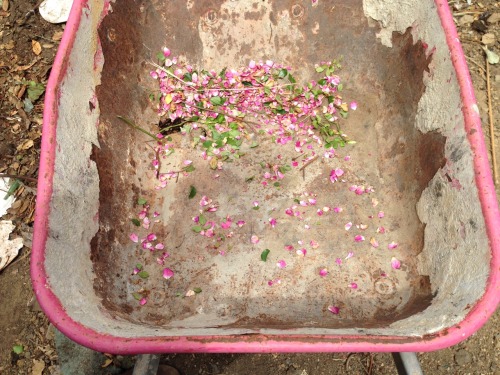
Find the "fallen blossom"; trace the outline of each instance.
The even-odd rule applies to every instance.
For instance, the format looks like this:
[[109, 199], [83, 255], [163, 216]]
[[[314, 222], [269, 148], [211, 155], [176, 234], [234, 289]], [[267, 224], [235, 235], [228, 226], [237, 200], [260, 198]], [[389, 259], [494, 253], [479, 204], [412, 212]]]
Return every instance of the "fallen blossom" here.
[[383, 211], [380, 211], [378, 214], [378, 218], [383, 218], [385, 215]]
[[270, 280], [268, 281], [268, 285], [271, 286], [275, 284], [281, 284], [281, 279], [277, 278], [279, 279]]
[[357, 242], [361, 242], [365, 240], [365, 237], [361, 235], [357, 235], [354, 237], [354, 241]]
[[322, 268], [321, 270], [320, 268], [319, 275], [322, 277], [326, 276], [328, 274], [328, 270], [326, 268]]
[[304, 248], [300, 248], [302, 249], [299, 249], [296, 251], [297, 255], [301, 256], [305, 256], [307, 252], [308, 251]]
[[146, 238], [147, 238], [147, 241], [155, 241], [157, 238], [156, 234], [152, 233], [151, 233], [149, 234], [148, 234]]
[[352, 282], [352, 284], [351, 282], [348, 286], [352, 289], [357, 289], [358, 287], [357, 283]]
[[355, 110], [357, 109], [357, 105], [358, 105], [356, 101], [352, 101], [350, 104], [350, 108], [351, 110]]
[[314, 249], [318, 248], [319, 246], [318, 242], [317, 242], [313, 240], [310, 241], [310, 246]]
[[232, 223], [231, 217], [227, 216], [224, 222], [223, 221], [220, 225], [222, 229], [227, 229], [231, 227]]
[[246, 222], [242, 220], [237, 221], [237, 226], [241, 228], [244, 224], [245, 225]]
[[346, 260], [351, 258], [355, 255], [354, 254], [353, 252], [349, 252], [346, 257], [345, 260], [346, 258]]
[[372, 247], [377, 248], [379, 247], [379, 244], [377, 240], [373, 237], [370, 238], [370, 245], [371, 243]]
[[194, 290], [188, 290], [185, 295], [187, 297], [194, 296], [196, 294]]
[[328, 310], [333, 314], [338, 315], [340, 311], [339, 307], [331, 305], [332, 306], [328, 306]]
[[147, 303], [147, 299], [144, 297], [140, 299], [139, 304], [142, 306], [146, 304]]
[[133, 233], [131, 233], [129, 237], [131, 241], [136, 242], [134, 243], [138, 243], [138, 241], [139, 239], [137, 234]]
[[388, 244], [388, 249], [392, 249], [391, 250], [396, 248], [398, 247], [398, 243], [397, 243], [393, 241], [392, 242]]
[[377, 229], [377, 233], [384, 234], [386, 232], [385, 228], [381, 226], [382, 227], [378, 227]]
[[258, 236], [254, 235], [252, 235], [251, 238], [251, 242], [252, 244], [256, 244], [260, 242], [258, 241], [260, 241]]
[[340, 258], [336, 258], [335, 263], [340, 266], [342, 263], [342, 259]]
[[284, 248], [286, 251], [293, 251], [294, 249], [293, 245], [285, 245]]
[[157, 250], [163, 250], [164, 248], [164, 244], [160, 242], [161, 243], [157, 243], [154, 248]]
[[346, 231], [350, 230], [352, 226], [352, 222], [347, 222], [349, 223], [346, 223], [344, 227]]
[[343, 211], [343, 208], [341, 207], [335, 207], [333, 208], [334, 212], [339, 213]]
[[174, 276], [174, 272], [170, 269], [169, 268], [165, 268], [163, 271], [163, 277], [168, 280], [169, 279]]

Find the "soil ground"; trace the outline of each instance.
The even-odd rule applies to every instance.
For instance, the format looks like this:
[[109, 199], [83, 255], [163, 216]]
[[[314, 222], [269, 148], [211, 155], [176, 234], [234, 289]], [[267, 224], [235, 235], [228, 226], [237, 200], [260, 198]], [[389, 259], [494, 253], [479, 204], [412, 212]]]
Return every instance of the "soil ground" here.
[[[37, 99], [33, 98], [33, 86], [46, 84], [64, 26], [48, 24], [35, 10], [35, 2], [27, 0], [0, 0], [0, 173], [30, 177], [22, 180], [21, 187], [16, 191], [17, 201], [2, 219], [12, 220], [16, 226], [13, 237], [22, 236], [25, 244], [16, 260], [0, 273], [0, 374], [62, 374], [60, 359], [55, 349], [54, 330], [35, 300], [30, 283], [29, 264], [36, 184], [31, 178], [37, 178], [44, 94]], [[164, 355], [161, 362], [178, 368], [182, 374], [243, 374], [312, 375], [344, 373], [349, 374], [397, 374], [390, 354], [341, 353], [337, 354], [274, 354]], [[500, 52], [499, 2], [490, 0], [471, 3], [457, 0], [450, 2], [470, 69], [482, 118], [486, 141], [490, 142], [485, 56], [482, 47], [485, 43], [495, 52]], [[463, 343], [441, 351], [418, 354], [425, 374], [500, 374], [500, 314], [498, 310], [485, 326]], [[96, 357], [103, 363], [92, 373], [117, 374], [133, 365], [133, 359], [119, 356]], [[500, 64], [490, 65], [491, 103], [494, 118], [500, 119]], [[500, 121], [494, 124], [497, 145], [500, 140]], [[24, 349], [21, 354], [14, 354], [14, 345], [22, 345]], [[490, 14], [496, 14], [496, 22], [488, 22]], [[500, 161], [500, 144], [495, 150]]]

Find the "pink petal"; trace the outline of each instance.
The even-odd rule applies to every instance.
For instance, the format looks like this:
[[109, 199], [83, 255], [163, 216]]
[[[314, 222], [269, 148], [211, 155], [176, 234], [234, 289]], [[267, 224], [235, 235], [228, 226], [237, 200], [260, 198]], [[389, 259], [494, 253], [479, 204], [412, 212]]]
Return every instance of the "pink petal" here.
[[308, 199], [308, 201], [310, 205], [314, 205], [316, 204], [316, 200], [315, 198], [312, 198]]
[[258, 201], [254, 201], [253, 204], [254, 207], [258, 207], [259, 206], [259, 202]]
[[320, 209], [317, 210], [317, 215], [320, 216], [322, 216], [324, 213], [324, 211]]
[[397, 243], [393, 241], [394, 242], [389, 243], [388, 246], [389, 249], [394, 249], [398, 247], [398, 243]]
[[353, 282], [349, 284], [349, 287], [352, 289], [357, 289], [358, 287], [359, 286], [355, 283]]
[[142, 306], [146, 304], [147, 303], [147, 299], [143, 297], [143, 298], [140, 299], [139, 304]]
[[328, 270], [326, 268], [322, 268], [321, 270], [320, 268], [319, 275], [323, 277], [327, 275], [328, 274]]
[[170, 269], [169, 268], [165, 268], [163, 271], [163, 276], [165, 279], [169, 279], [174, 276], [174, 272]]
[[349, 252], [346, 257], [345, 259], [347, 260], [348, 259], [353, 257], [354, 255], [354, 253], [353, 252]]
[[285, 245], [284, 248], [286, 251], [293, 251], [294, 249], [295, 248], [291, 245]]
[[344, 172], [341, 168], [337, 168], [336, 170], [335, 168], [335, 173], [337, 176], [338, 177], [342, 176], [344, 173]]
[[343, 211], [343, 208], [341, 207], [334, 207], [334, 212], [339, 213]]
[[304, 248], [302, 248], [296, 251], [297, 255], [301, 256], [305, 256], [307, 252], [308, 251]]
[[151, 233], [147, 235], [147, 240], [150, 241], [154, 241], [158, 238], [157, 237], [154, 233]]
[[333, 314], [338, 315], [340, 310], [339, 307], [335, 306], [328, 306], [328, 310]]
[[354, 237], [354, 241], [359, 242], [361, 242], [365, 240], [365, 237], [361, 235], [357, 235]]
[[401, 265], [400, 261], [394, 257], [392, 257], [391, 260], [391, 265], [393, 269], [400, 269]]
[[190, 160], [186, 160], [182, 163], [187, 166], [192, 164], [192, 161]]
[[386, 232], [385, 228], [381, 226], [382, 227], [378, 227], [377, 229], [377, 233], [385, 234], [384, 233]]
[[351, 110], [355, 110], [357, 109], [357, 105], [358, 105], [356, 101], [352, 101], [350, 104], [350, 106]]
[[383, 218], [385, 215], [383, 211], [380, 211], [378, 214], [378, 218]]
[[349, 222], [345, 224], [345, 230], [348, 231], [352, 226], [352, 222]]
[[134, 243], [138, 243], [138, 241], [139, 239], [137, 234], [133, 233], [131, 233], [129, 237], [131, 241], [136, 242]]
[[245, 221], [241, 220], [237, 221], [237, 226], [241, 228], [244, 224], [245, 226]]
[[269, 222], [272, 228], [274, 228], [276, 226], [277, 222], [277, 220], [273, 218], [269, 218]]
[[251, 242], [252, 244], [256, 244], [260, 242], [258, 241], [260, 241], [258, 236], [254, 235], [252, 235], [251, 238]]
[[170, 49], [166, 47], [163, 47], [162, 51], [164, 56], [165, 57], [169, 57], [171, 53]]
[[222, 229], [227, 229], [231, 227], [232, 223], [231, 218], [228, 216], [227, 216], [225, 221], [222, 223], [220, 225]]
[[339, 267], [342, 263], [342, 259], [340, 258], [336, 258], [335, 263], [339, 265]]
[[370, 243], [374, 248], [378, 248], [379, 246], [379, 244], [377, 240], [373, 237], [370, 238]]
[[345, 156], [344, 159], [346, 161], [348, 161], [352, 158], [349, 156]]
[[155, 249], [158, 250], [163, 250], [164, 248], [164, 244], [162, 243], [158, 243], [155, 245]]
[[287, 265], [285, 261], [284, 260], [280, 260], [279, 262], [278, 260], [277, 267], [282, 269], [286, 268]]
[[310, 241], [310, 246], [314, 249], [318, 248], [319, 246], [318, 242], [317, 242], [313, 240]]

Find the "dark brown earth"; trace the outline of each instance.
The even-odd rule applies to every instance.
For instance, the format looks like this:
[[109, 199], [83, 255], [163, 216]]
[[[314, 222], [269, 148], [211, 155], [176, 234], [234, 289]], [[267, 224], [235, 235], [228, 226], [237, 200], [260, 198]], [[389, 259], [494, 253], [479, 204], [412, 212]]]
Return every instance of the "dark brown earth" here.
[[[44, 95], [32, 102], [33, 109], [26, 102], [29, 84], [46, 84], [64, 26], [48, 24], [34, 9], [36, 2], [25, 0], [0, 0], [0, 128], [0, 174], [23, 176], [21, 187], [16, 191], [17, 201], [2, 219], [12, 220], [16, 226], [13, 237], [23, 236], [25, 245], [16, 260], [0, 273], [0, 374], [60, 374], [60, 365], [54, 344], [54, 331], [34, 298], [29, 277], [29, 260], [33, 222], [36, 183], [32, 179], [37, 177]], [[266, 354], [258, 355], [242, 354], [228, 355], [188, 354], [163, 356], [162, 362], [176, 367], [184, 374], [243, 374], [312, 375], [344, 373], [349, 374], [396, 374], [391, 354], [335, 354]], [[486, 69], [482, 37], [492, 51], [500, 53], [500, 28], [498, 18], [500, 2], [491, 0], [475, 2], [469, 7], [465, 1], [450, 1], [470, 69], [483, 122], [483, 128], [489, 145], [490, 139], [488, 112], [488, 94], [486, 84]], [[425, 374], [500, 374], [500, 314], [498, 310], [487, 324], [474, 335], [459, 345], [438, 352], [418, 354]], [[497, 160], [500, 159], [500, 64], [490, 65], [491, 103], [493, 110]], [[102, 373], [119, 373], [120, 369], [130, 367], [132, 362], [118, 356], [103, 362]], [[19, 356], [12, 351], [14, 345], [23, 345], [24, 351]], [[496, 23], [488, 23], [488, 14], [496, 14]], [[487, 41], [484, 34], [492, 34], [493, 41]]]

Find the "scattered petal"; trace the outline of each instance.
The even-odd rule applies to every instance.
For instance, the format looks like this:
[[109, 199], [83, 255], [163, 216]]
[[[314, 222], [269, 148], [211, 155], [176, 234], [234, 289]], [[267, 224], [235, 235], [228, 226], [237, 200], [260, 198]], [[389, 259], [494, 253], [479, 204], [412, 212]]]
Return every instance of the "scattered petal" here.
[[340, 258], [336, 258], [335, 263], [340, 266], [342, 263], [342, 259]]
[[400, 269], [401, 265], [400, 261], [397, 258], [393, 257], [391, 259], [391, 265], [393, 269]]
[[194, 296], [196, 294], [194, 290], [188, 290], [185, 295], [187, 297]]
[[346, 260], [351, 258], [355, 255], [354, 254], [353, 252], [349, 252], [346, 257], [345, 260], [346, 258]]
[[392, 250], [393, 249], [397, 248], [398, 247], [398, 243], [397, 243], [393, 241], [392, 242], [388, 244], [388, 248]]
[[237, 221], [237, 226], [241, 228], [244, 224], [245, 226], [245, 221], [241, 220]]
[[139, 304], [142, 306], [146, 304], [147, 303], [147, 299], [144, 297], [140, 299]]
[[339, 213], [343, 211], [343, 208], [341, 207], [334, 207], [334, 212]]
[[380, 211], [378, 214], [378, 218], [383, 218], [385, 215], [383, 211]]
[[352, 101], [350, 104], [350, 106], [351, 110], [355, 110], [357, 109], [357, 105], [358, 105], [356, 101]]
[[314, 249], [318, 248], [319, 246], [318, 242], [317, 242], [313, 240], [310, 241], [310, 246]]
[[328, 274], [328, 270], [326, 268], [322, 268], [321, 270], [320, 268], [319, 275], [322, 277], [326, 276]]
[[377, 240], [373, 237], [370, 238], [370, 243], [374, 248], [378, 248], [379, 246], [379, 244]]
[[365, 240], [365, 237], [361, 235], [357, 235], [354, 237], [354, 241], [357, 242], [361, 242]]
[[304, 248], [300, 248], [302, 249], [299, 249], [296, 251], [297, 255], [301, 256], [305, 256], [307, 252], [308, 251]]
[[252, 235], [251, 238], [251, 242], [252, 244], [256, 244], [259, 243], [260, 240], [258, 236], [254, 235]]
[[169, 279], [174, 276], [174, 272], [170, 269], [169, 268], [165, 268], [163, 271], [163, 277], [168, 280]]
[[355, 283], [353, 282], [349, 284], [349, 287], [352, 289], [357, 289], [358, 287], [359, 286]]
[[352, 222], [349, 222], [345, 224], [345, 229], [346, 231], [350, 230], [352, 226]]
[[386, 232], [385, 228], [381, 226], [382, 227], [378, 227], [377, 229], [377, 233], [384, 234]]
[[134, 243], [138, 243], [138, 241], [139, 239], [137, 234], [133, 233], [131, 233], [129, 237], [131, 241], [136, 242]]
[[269, 218], [269, 222], [272, 228], [274, 228], [276, 226], [277, 222], [277, 220], [273, 218]]
[[335, 306], [331, 305], [333, 306], [328, 306], [328, 310], [333, 314], [338, 315], [340, 311], [339, 307]]
[[279, 262], [278, 260], [277, 267], [282, 269], [286, 268], [287, 265], [285, 261], [284, 260], [280, 260]]

